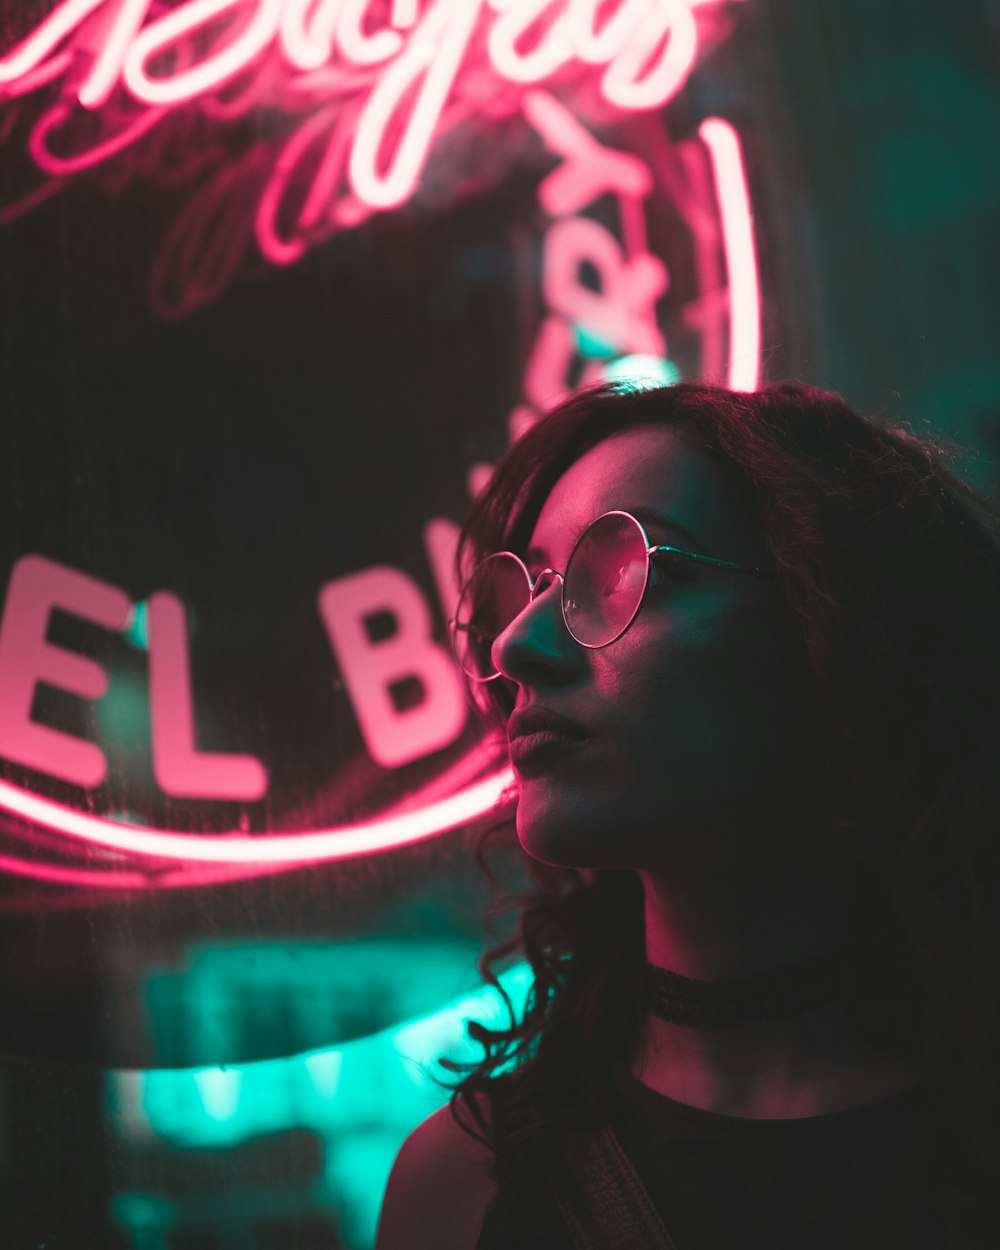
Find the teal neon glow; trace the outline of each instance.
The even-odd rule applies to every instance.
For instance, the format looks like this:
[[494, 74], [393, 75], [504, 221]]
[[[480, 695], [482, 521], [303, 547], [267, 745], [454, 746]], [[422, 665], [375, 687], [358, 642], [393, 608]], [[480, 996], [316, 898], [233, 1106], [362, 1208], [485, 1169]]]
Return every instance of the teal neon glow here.
[[148, 629], [147, 606], [145, 601], [138, 601], [133, 606], [128, 621], [123, 632], [126, 641], [138, 649], [148, 650]]
[[616, 349], [613, 343], [609, 343], [599, 335], [580, 323], [575, 323], [573, 327], [578, 354], [587, 359], [607, 360], [616, 354]]
[[[157, 1136], [183, 1149], [235, 1145], [263, 1133], [296, 1126], [323, 1127], [332, 1119], [342, 1126], [355, 1116], [366, 1123], [386, 1117], [387, 1101], [396, 1104], [390, 1123], [406, 1122], [427, 1103], [426, 1115], [444, 1100], [427, 1076], [441, 1056], [460, 1061], [478, 1058], [482, 1050], [466, 1037], [465, 1022], [471, 1019], [491, 1026], [507, 1019], [503, 1003], [491, 986], [462, 997], [440, 1010], [336, 1048], [319, 1049], [290, 1057], [236, 1065], [112, 1072], [107, 1091], [107, 1117], [124, 1135]], [[499, 977], [517, 1013], [522, 1013], [530, 981], [530, 967], [520, 963]]]
[[674, 384], [682, 379], [677, 367], [668, 359], [649, 355], [636, 354], [620, 357], [607, 363], [603, 369], [603, 377], [609, 381], [628, 382], [636, 386], [650, 388]]
[[[296, 1203], [318, 1213], [336, 1211], [344, 1244], [354, 1250], [371, 1248], [386, 1180], [399, 1146], [414, 1126], [447, 1100], [447, 1092], [432, 1084], [427, 1073], [450, 1076], [436, 1065], [440, 1056], [463, 1062], [480, 1058], [482, 1049], [467, 1037], [466, 1022], [472, 1019], [488, 1025], [508, 1022], [500, 995], [486, 985], [434, 1012], [340, 1046], [257, 1063], [173, 1070], [121, 1071], [109, 1073], [105, 1091], [105, 1114], [110, 1133], [124, 1148], [191, 1151], [233, 1149], [253, 1139], [305, 1129], [322, 1139], [322, 1175]], [[111, 1208], [116, 1223], [128, 1236], [166, 1239], [170, 1230], [191, 1227], [198, 1214], [182, 1196], [144, 1191], [117, 1192]], [[519, 963], [499, 977], [517, 1015], [522, 1015], [531, 979], [530, 966]], [[243, 1212], [231, 1207], [226, 1216], [228, 1230], [236, 1234], [239, 1219], [251, 1220], [250, 1207]]]

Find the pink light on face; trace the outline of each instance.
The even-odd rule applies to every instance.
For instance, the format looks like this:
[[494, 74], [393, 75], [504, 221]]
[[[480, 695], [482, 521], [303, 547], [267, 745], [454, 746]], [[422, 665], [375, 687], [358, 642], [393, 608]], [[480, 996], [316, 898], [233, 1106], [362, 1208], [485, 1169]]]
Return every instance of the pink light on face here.
[[704, 121], [699, 128], [699, 135], [709, 151], [720, 209], [729, 288], [730, 318], [730, 342], [728, 384], [733, 390], [750, 391], [756, 390], [759, 380], [760, 328], [760, 295], [752, 214], [740, 142], [733, 127], [721, 119], [711, 118]]
[[276, 36], [282, 14], [283, 0], [257, 0], [252, 19], [232, 42], [194, 67], [164, 78], [152, 78], [147, 71], [147, 64], [175, 43], [212, 24], [220, 15], [247, 7], [248, 0], [191, 0], [191, 2], [150, 24], [135, 38], [124, 59], [123, 76], [128, 89], [137, 100], [154, 105], [176, 104], [217, 88], [249, 65]]
[[513, 781], [511, 769], [505, 768], [455, 794], [418, 810], [385, 819], [311, 832], [250, 836], [238, 834], [209, 835], [151, 830], [89, 815], [0, 781], [0, 807], [30, 822], [93, 845], [102, 846], [145, 859], [182, 861], [187, 863], [296, 865], [332, 861], [385, 850], [423, 840], [471, 821], [490, 811]]

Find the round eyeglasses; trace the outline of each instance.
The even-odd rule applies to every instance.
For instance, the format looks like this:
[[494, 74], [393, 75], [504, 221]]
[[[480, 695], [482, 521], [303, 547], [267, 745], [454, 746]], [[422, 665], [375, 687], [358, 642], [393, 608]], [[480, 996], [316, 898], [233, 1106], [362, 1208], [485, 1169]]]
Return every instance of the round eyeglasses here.
[[551, 581], [560, 581], [562, 618], [569, 633], [580, 645], [592, 650], [607, 646], [623, 635], [637, 616], [648, 584], [650, 558], [664, 553], [759, 577], [772, 577], [770, 570], [748, 566], [663, 545], [651, 545], [643, 525], [630, 513], [616, 510], [600, 515], [588, 526], [574, 546], [563, 574], [546, 568], [533, 579], [523, 560], [509, 550], [488, 556], [476, 566], [462, 590], [454, 618], [449, 622], [455, 655], [470, 680], [485, 683], [501, 675], [491, 657], [494, 641]]

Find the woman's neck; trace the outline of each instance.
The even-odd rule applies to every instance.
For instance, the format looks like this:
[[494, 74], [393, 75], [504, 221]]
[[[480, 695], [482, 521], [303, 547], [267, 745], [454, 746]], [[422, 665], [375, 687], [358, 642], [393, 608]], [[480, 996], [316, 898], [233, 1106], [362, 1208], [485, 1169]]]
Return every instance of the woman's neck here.
[[697, 980], [718, 981], [772, 971], [819, 956], [841, 944], [846, 938], [843, 903], [844, 887], [836, 872], [783, 864], [736, 868], [726, 874], [720, 871], [656, 873], [639, 871], [643, 889], [646, 958], [651, 964]]
[[[702, 1027], [674, 1023], [647, 1012], [641, 1043], [631, 1067], [633, 1074], [656, 1091], [703, 1109], [752, 1118], [794, 1118], [853, 1107], [897, 1091], [927, 1074], [924, 1063], [880, 1053], [860, 1036], [838, 1004], [745, 1024]], [[821, 955], [844, 943], [843, 886], [836, 873], [773, 865], [768, 872], [707, 873], [696, 882], [689, 875], [640, 873], [645, 895], [646, 958], [651, 964], [698, 980], [717, 981], [777, 970]]]
[[908, 1087], [931, 1073], [923, 1059], [882, 1055], [861, 1043], [838, 1009], [830, 1007], [786, 1020], [703, 1029], [674, 1025], [647, 1014], [640, 1045], [629, 1070], [645, 1085], [682, 1103], [720, 1114], [758, 1119], [795, 1118], [825, 1114], [868, 1103]]

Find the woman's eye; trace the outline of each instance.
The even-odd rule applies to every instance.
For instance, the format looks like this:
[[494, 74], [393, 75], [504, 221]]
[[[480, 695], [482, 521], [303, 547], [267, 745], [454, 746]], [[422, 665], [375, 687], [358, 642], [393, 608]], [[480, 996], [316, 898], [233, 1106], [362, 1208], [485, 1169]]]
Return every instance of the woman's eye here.
[[608, 597], [618, 594], [632, 592], [641, 584], [643, 573], [642, 567], [634, 562], [630, 562], [615, 569], [607, 578], [602, 589], [602, 597]]
[[691, 582], [697, 575], [694, 563], [670, 552], [659, 552], [652, 562], [652, 566], [664, 581]]

